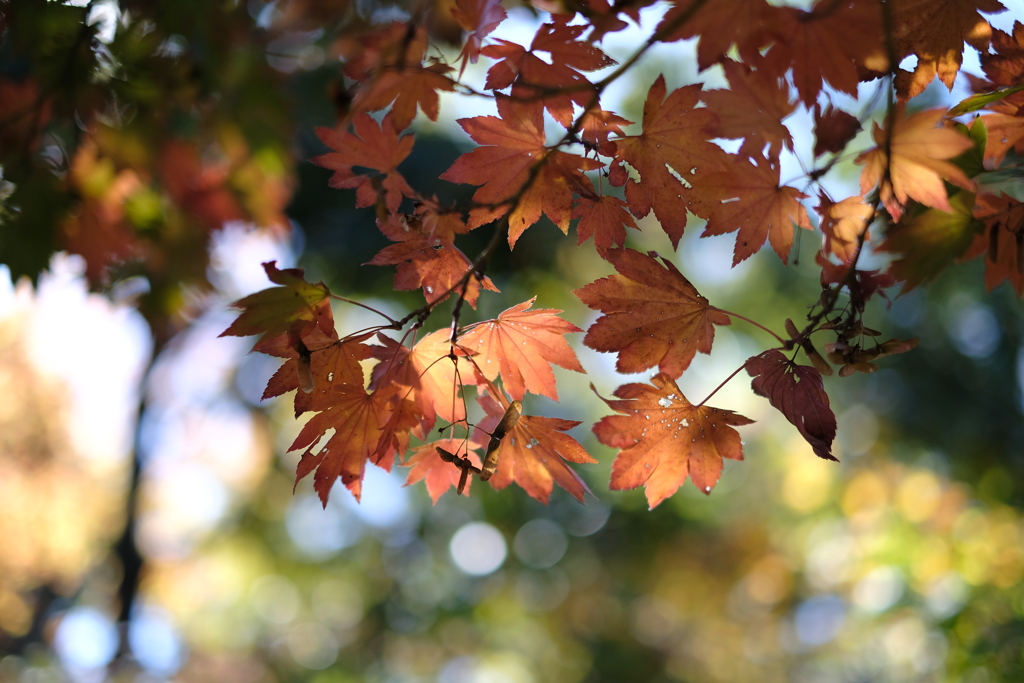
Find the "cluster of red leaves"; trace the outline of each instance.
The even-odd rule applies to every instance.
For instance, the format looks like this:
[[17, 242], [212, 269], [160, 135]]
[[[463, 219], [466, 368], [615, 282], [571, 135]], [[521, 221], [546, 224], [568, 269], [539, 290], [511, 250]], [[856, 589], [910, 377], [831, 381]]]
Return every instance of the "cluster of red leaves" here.
[[[800, 107], [814, 114], [814, 158], [832, 155], [808, 176], [813, 182], [829, 172], [861, 129], [861, 121], [831, 104], [828, 90], [856, 95], [859, 85], [888, 74], [898, 102], [873, 127], [874, 147], [860, 153], [860, 194], [837, 200], [818, 192], [822, 304], [803, 332], [787, 321], [788, 340], [744, 362], [753, 388], [790, 421], [821, 458], [831, 460], [836, 424], [821, 377], [833, 368], [814, 348], [809, 335], [831, 330], [828, 356], [845, 374], [873, 371], [875, 358], [912, 349], [915, 340], [874, 343], [861, 321], [866, 300], [899, 282], [911, 289], [966, 253], [987, 253], [989, 286], [1005, 278], [1024, 291], [1024, 210], [1014, 197], [977, 194], [979, 173], [999, 165], [1011, 148], [1024, 153], [1024, 27], [1017, 23], [1012, 36], [994, 30], [979, 13], [1004, 10], [997, 0], [818, 0], [807, 11], [756, 0], [674, 0], [646, 46], [696, 38], [699, 68], [720, 65], [730, 87], [707, 90], [699, 83], [670, 90], [663, 75], [650, 84], [639, 126], [602, 106], [604, 86], [625, 73], [597, 44], [606, 34], [623, 29], [649, 1], [611, 5], [603, 0], [578, 3], [577, 14], [552, 14], [527, 45], [488, 37], [507, 15], [496, 0], [456, 0], [450, 19], [467, 33], [456, 68], [431, 55], [426, 24], [399, 21], [345, 41], [340, 51], [352, 94], [337, 128], [318, 131], [329, 151], [313, 161], [334, 171], [330, 186], [355, 191], [357, 207], [375, 207], [378, 227], [391, 242], [369, 264], [396, 266], [395, 289], [421, 289], [426, 303], [407, 317], [358, 336], [338, 338], [323, 289], [267, 266], [276, 287], [240, 301], [243, 314], [227, 334], [264, 334], [256, 348], [288, 359], [269, 386], [267, 396], [298, 388], [295, 412], [314, 411], [292, 448], [304, 449], [297, 477], [315, 471], [314, 485], [324, 500], [338, 475], [357, 497], [366, 461], [387, 468], [413, 444], [410, 482], [424, 479], [434, 499], [499, 456], [491, 483], [498, 489], [515, 480], [533, 497], [547, 501], [555, 481], [580, 500], [587, 488], [565, 462], [593, 462], [567, 431], [575, 421], [526, 415], [499, 436], [486, 431], [529, 392], [558, 400], [552, 365], [584, 372], [564, 335], [583, 331], [529, 300], [493, 319], [460, 327], [461, 302], [475, 307], [483, 289], [498, 291], [484, 273], [495, 244], [472, 261], [454, 245], [457, 237], [490, 224], [513, 249], [524, 232], [546, 216], [566, 234], [575, 219], [578, 245], [593, 237], [596, 250], [617, 272], [575, 291], [581, 302], [601, 313], [582, 342], [597, 351], [617, 353], [617, 370], [630, 373], [657, 368], [652, 384], [624, 384], [606, 404], [616, 412], [593, 427], [599, 441], [620, 450], [612, 469], [612, 489], [644, 487], [653, 507], [691, 478], [704, 493], [714, 488], [725, 458], [743, 459], [737, 427], [751, 421], [727, 410], [689, 403], [675, 383], [698, 353], [711, 353], [716, 325], [730, 325], [730, 314], [711, 306], [669, 259], [625, 248], [627, 232], [651, 213], [677, 248], [691, 214], [706, 222], [702, 237], [735, 233], [734, 266], [768, 245], [787, 263], [797, 229], [814, 230], [802, 189], [781, 182], [780, 155], [795, 148], [786, 119]], [[441, 178], [477, 187], [468, 205], [448, 206], [413, 189], [399, 170], [416, 143], [408, 128], [418, 111], [436, 121], [441, 92], [463, 92], [462, 75], [482, 57], [490, 60], [483, 89], [495, 102], [496, 114], [458, 121], [477, 147], [459, 157]], [[906, 103], [937, 78], [951, 89], [966, 42], [980, 50], [988, 81], [975, 80], [980, 95], [955, 109], [908, 112]], [[410, 341], [385, 335], [413, 321], [417, 331], [441, 301], [455, 295], [452, 326]], [[886, 273], [856, 267], [871, 226], [884, 217], [888, 227], [878, 249], [896, 254]], [[465, 401], [472, 386], [487, 417], [471, 432]], [[437, 418], [465, 429], [465, 438], [430, 440]], [[952, 117], [987, 106], [991, 111], [967, 129]], [[842, 289], [851, 299], [843, 314], [828, 318]], [[913, 74], [896, 67], [908, 55], [918, 59]], [[715, 142], [720, 138], [740, 141], [734, 154]], [[545, 114], [562, 128], [553, 139], [545, 126]], [[801, 350], [812, 365], [795, 362]]]

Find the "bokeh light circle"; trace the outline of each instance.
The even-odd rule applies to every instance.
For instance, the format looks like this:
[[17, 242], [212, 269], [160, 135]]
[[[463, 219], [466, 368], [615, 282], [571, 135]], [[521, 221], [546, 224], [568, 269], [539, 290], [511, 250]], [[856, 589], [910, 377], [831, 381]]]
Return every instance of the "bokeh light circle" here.
[[501, 532], [492, 525], [482, 522], [473, 522], [463, 526], [452, 536], [449, 549], [454, 564], [462, 571], [470, 575], [481, 576], [489, 574], [501, 567], [507, 556], [507, 544]]

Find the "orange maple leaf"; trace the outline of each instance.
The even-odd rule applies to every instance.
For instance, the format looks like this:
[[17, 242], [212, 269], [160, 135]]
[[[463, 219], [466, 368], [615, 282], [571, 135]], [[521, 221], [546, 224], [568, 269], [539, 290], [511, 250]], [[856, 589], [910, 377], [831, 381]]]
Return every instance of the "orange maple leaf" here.
[[[823, 191], [819, 196], [819, 204], [816, 210], [821, 217], [820, 228], [824, 237], [823, 251], [836, 254], [844, 263], [850, 264], [860, 248], [861, 236], [866, 233], [869, 223], [875, 216], [874, 208], [864, 202], [862, 197], [858, 196], [849, 197], [837, 203], [833, 202]], [[865, 235], [864, 240], [869, 239]]]
[[[467, 441], [460, 439], [442, 439], [425, 444], [414, 449], [412, 454], [402, 465], [411, 468], [406, 482], [406, 486], [425, 480], [427, 490], [434, 504], [448, 489], [458, 487], [463, 471], [454, 464], [441, 459], [436, 448], [440, 448], [460, 458], [468, 457], [473, 466], [479, 468], [481, 463], [478, 453], [472, 450], [467, 450]], [[464, 491], [468, 496], [471, 487], [472, 477], [467, 477]]]
[[[494, 489], [501, 490], [514, 481], [536, 500], [546, 504], [553, 489], [553, 483], [557, 483], [580, 502], [586, 493], [592, 493], [584, 482], [564, 461], [584, 464], [596, 462], [575, 439], [564, 432], [577, 426], [582, 422], [557, 418], [522, 415], [501, 441], [496, 473], [488, 480]], [[489, 418], [479, 426], [483, 429], [491, 428], [504, 414], [509, 402], [503, 398], [503, 405], [486, 393], [479, 400]]]
[[733, 261], [735, 265], [756, 253], [767, 240], [782, 261], [787, 262], [794, 236], [793, 224], [808, 230], [812, 229], [806, 210], [799, 200], [807, 196], [793, 187], [779, 186], [780, 178], [779, 167], [760, 157], [756, 165], [745, 159], [737, 159], [729, 171], [714, 173], [704, 179], [702, 187], [714, 204], [709, 211], [708, 222], [702, 237], [738, 231]]
[[[361, 386], [340, 385], [335, 392], [336, 400], [335, 404], [316, 414], [306, 423], [288, 450], [306, 449], [298, 463], [295, 484], [314, 470], [314, 488], [325, 508], [332, 488], [339, 476], [358, 501], [361, 495], [361, 485], [367, 460], [378, 456], [378, 448], [383, 426], [388, 420], [387, 400], [380, 391], [369, 395]], [[317, 453], [313, 453], [312, 448], [331, 428], [336, 431]], [[390, 469], [391, 461], [377, 457], [378, 463], [386, 470]]]
[[[518, 194], [523, 193], [509, 217], [509, 246], [514, 246], [522, 232], [539, 220], [542, 211], [567, 234], [572, 212], [573, 190], [593, 187], [581, 171], [603, 167], [600, 162], [545, 147], [543, 108], [539, 102], [519, 103], [510, 98], [500, 95], [496, 97], [499, 117], [485, 116], [458, 120], [473, 140], [483, 146], [462, 155], [441, 177], [449, 181], [483, 186], [474, 193], [473, 201], [494, 206], [505, 204]], [[492, 220], [504, 212], [488, 214]], [[540, 163], [539, 171], [532, 170]]]
[[657, 365], [662, 373], [678, 378], [690, 364], [696, 352], [710, 353], [714, 337], [714, 325], [729, 325], [731, 321], [727, 315], [711, 307], [707, 301], [669, 260], [663, 258], [659, 264], [653, 251], [646, 255], [631, 249], [611, 249], [606, 257], [619, 273], [598, 280], [574, 292], [586, 306], [604, 313], [588, 330], [584, 340], [586, 346], [601, 352], [619, 352], [616, 367], [619, 372], [636, 373]]
[[976, 236], [964, 256], [965, 260], [985, 254], [985, 287], [989, 292], [1004, 281], [1009, 281], [1018, 296], [1024, 295], [1024, 203], [1005, 193], [998, 194], [978, 194], [974, 209], [974, 216], [985, 224], [985, 230]]
[[[676, 248], [685, 228], [687, 210], [706, 217], [708, 208], [703, 199], [703, 181], [709, 174], [726, 170], [728, 157], [721, 148], [707, 141], [706, 129], [714, 123], [714, 115], [709, 109], [696, 107], [701, 94], [701, 84], [683, 87], [666, 96], [666, 83], [661, 74], [649, 90], [644, 106], [642, 135], [618, 138], [615, 142], [616, 155], [610, 169], [610, 182], [617, 187], [625, 186], [626, 199], [634, 216], [643, 219], [652, 209]], [[640, 176], [639, 182], [631, 178], [625, 164], [631, 166]]]
[[889, 134], [889, 147], [892, 158], [888, 158], [885, 147], [887, 131], [875, 122], [872, 136], [878, 146], [859, 155], [854, 162], [865, 165], [860, 180], [861, 195], [864, 196], [881, 182], [880, 196], [885, 207], [895, 221], [899, 220], [909, 199], [913, 199], [924, 205], [948, 212], [952, 212], [943, 180], [965, 189], [973, 189], [974, 184], [958, 166], [946, 161], [972, 148], [973, 142], [966, 136], [952, 129], [935, 127], [945, 115], [945, 110], [939, 109], [920, 112], [908, 117], [904, 117], [904, 107], [898, 104], [895, 112], [893, 129]]
[[937, 77], [951, 90], [957, 73], [962, 63], [964, 42], [984, 53], [988, 48], [993, 28], [978, 12], [997, 13], [1007, 9], [997, 0], [896, 0], [893, 4], [894, 37], [899, 60], [913, 54], [917, 56], [917, 65], [913, 74], [901, 70], [896, 79], [896, 89], [902, 101], [917, 96]]
[[535, 297], [504, 311], [495, 319], [471, 325], [460, 338], [459, 345], [473, 356], [472, 360], [487, 379], [493, 381], [500, 372], [507, 392], [514, 400], [522, 400], [526, 390], [558, 401], [552, 364], [581, 373], [585, 372], [565, 338], [568, 333], [583, 332], [580, 328], [557, 316], [563, 311], [552, 309], [528, 310], [535, 302]]
[[626, 490], [644, 486], [649, 505], [652, 509], [676, 492], [689, 476], [700, 491], [708, 495], [719, 479], [723, 468], [723, 458], [743, 460], [741, 437], [733, 427], [749, 424], [754, 421], [731, 411], [704, 406], [695, 406], [688, 401], [671, 377], [661, 372], [650, 379], [652, 385], [634, 383], [621, 386], [613, 393], [619, 400], [602, 399], [620, 415], [605, 416], [592, 428], [600, 443], [620, 449], [612, 466], [610, 489]]
[[[404, 195], [411, 197], [416, 195], [396, 168], [411, 153], [414, 143], [414, 135], [400, 137], [390, 114], [379, 124], [367, 114], [360, 114], [354, 117], [354, 133], [326, 128], [317, 128], [317, 134], [325, 145], [336, 151], [311, 159], [313, 163], [335, 171], [328, 182], [332, 188], [356, 189], [356, 206], [361, 208], [376, 205], [379, 194], [383, 193], [386, 207], [391, 214], [397, 211]], [[362, 167], [379, 171], [384, 178], [374, 177], [353, 171], [354, 167]]]
[[[465, 406], [459, 394], [459, 385], [456, 374], [456, 364], [448, 357], [451, 349], [449, 330], [441, 329], [426, 335], [411, 349], [382, 334], [378, 334], [378, 339], [384, 346], [375, 348], [375, 355], [381, 362], [373, 369], [370, 388], [397, 387], [403, 397], [412, 390], [411, 396], [423, 417], [423, 430], [430, 430], [438, 415], [449, 424], [465, 420]], [[456, 357], [461, 352], [456, 348]]]
[[754, 71], [747, 66], [730, 60], [726, 60], [721, 64], [731, 87], [727, 90], [710, 90], [703, 93], [701, 98], [718, 118], [708, 128], [709, 137], [717, 137], [731, 139], [745, 139], [739, 153], [757, 158], [765, 147], [769, 144], [769, 158], [776, 162], [784, 144], [791, 152], [793, 147], [792, 135], [781, 121], [795, 110], [797, 104], [789, 102], [789, 86], [785, 81], [760, 70]]

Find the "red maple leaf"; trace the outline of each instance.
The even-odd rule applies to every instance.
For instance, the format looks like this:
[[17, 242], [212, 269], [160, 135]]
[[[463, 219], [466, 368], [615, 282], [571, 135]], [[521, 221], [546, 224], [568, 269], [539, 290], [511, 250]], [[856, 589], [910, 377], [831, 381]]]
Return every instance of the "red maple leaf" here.
[[[727, 170], [728, 157], [721, 148], [707, 141], [706, 129], [715, 122], [714, 114], [708, 109], [696, 107], [701, 94], [699, 84], [684, 87], [674, 91], [666, 97], [665, 77], [659, 75], [649, 91], [644, 107], [642, 135], [622, 137], [616, 140], [616, 155], [610, 169], [610, 182], [617, 187], [625, 186], [626, 199], [634, 216], [643, 219], [652, 209], [676, 248], [684, 230], [687, 210], [705, 217], [709, 208], [703, 200], [703, 181], [711, 173]], [[625, 164], [631, 166], [640, 176], [639, 182], [631, 178]]]
[[714, 337], [714, 325], [730, 325], [729, 317], [709, 304], [671, 262], [663, 258], [660, 264], [654, 252], [646, 255], [631, 249], [612, 249], [607, 252], [607, 258], [619, 273], [598, 280], [574, 292], [588, 307], [605, 313], [588, 330], [584, 340], [586, 346], [602, 352], [619, 352], [616, 367], [619, 372], [636, 373], [657, 365], [660, 371], [672, 377], [679, 377], [689, 365], [696, 352], [710, 353]]
[[763, 0], [720, 0], [702, 3], [698, 0], [676, 0], [655, 31], [662, 41], [669, 42], [699, 37], [697, 50], [698, 66], [702, 71], [723, 59], [734, 44], [742, 60], [746, 61], [758, 55], [758, 50], [771, 42], [771, 33], [778, 19], [779, 9], [772, 7]]
[[[519, 99], [540, 96], [553, 117], [565, 127], [571, 125], [573, 118], [573, 102], [587, 108], [593, 96], [589, 81], [582, 73], [613, 65], [617, 63], [590, 41], [577, 40], [588, 27], [584, 25], [568, 25], [571, 15], [554, 14], [550, 23], [543, 24], [537, 31], [529, 50], [513, 42], [499, 39], [497, 44], [482, 48], [481, 54], [500, 60], [488, 70], [485, 88], [499, 90], [513, 86], [512, 96]], [[550, 64], [535, 55], [537, 51], [550, 53]]]
[[529, 310], [537, 297], [501, 312], [497, 319], [471, 325], [458, 341], [461, 347], [473, 355], [473, 361], [486, 378], [493, 381], [500, 372], [505, 389], [514, 400], [521, 400], [527, 390], [558, 401], [558, 397], [551, 363], [581, 373], [585, 372], [565, 338], [568, 333], [583, 332], [580, 328], [559, 317], [560, 310], [548, 309]]
[[709, 211], [708, 222], [702, 237], [738, 231], [733, 261], [735, 265], [756, 253], [767, 240], [782, 261], [787, 262], [794, 236], [794, 225], [808, 230], [812, 229], [806, 210], [799, 200], [808, 196], [792, 187], [779, 185], [780, 180], [779, 167], [760, 157], [756, 165], [745, 159], [737, 159], [729, 171], [714, 173], [704, 179], [702, 187], [714, 204]]
[[[519, 103], [508, 97], [496, 96], [499, 117], [485, 116], [458, 121], [475, 142], [484, 145], [461, 156], [441, 177], [449, 181], [483, 186], [474, 193], [474, 201], [496, 207], [506, 203], [521, 192], [519, 200], [509, 216], [509, 243], [512, 247], [524, 230], [538, 221], [543, 212], [567, 234], [572, 212], [572, 198], [574, 190], [590, 187], [591, 183], [580, 171], [602, 167], [601, 162], [546, 148], [541, 103]], [[532, 171], [537, 164], [543, 164], [538, 172]], [[488, 216], [493, 220], [496, 216], [492, 213]]]
[[626, 209], [627, 203], [614, 196], [605, 195], [592, 199], [584, 197], [579, 199], [574, 208], [572, 217], [581, 219], [577, 225], [578, 247], [592, 236], [599, 253], [603, 256], [607, 250], [615, 246], [624, 247], [626, 239], [626, 228], [639, 230], [633, 217]]
[[1024, 295], [1024, 203], [1003, 192], [998, 195], [978, 194], [973, 214], [986, 225], [984, 232], [976, 236], [964, 256], [965, 261], [985, 253], [985, 287], [989, 292], [1004, 281], [1009, 281], [1018, 296]]
[[[356, 189], [356, 207], [374, 206], [382, 193], [387, 210], [392, 213], [397, 211], [404, 195], [411, 197], [416, 195], [396, 168], [411, 153], [414, 143], [414, 136], [409, 135], [400, 137], [390, 114], [379, 124], [365, 113], [354, 116], [354, 133], [319, 127], [316, 132], [324, 144], [336, 151], [311, 159], [313, 163], [335, 171], [328, 183], [333, 188]], [[354, 171], [358, 167], [375, 170], [384, 175], [374, 177]]]
[[793, 146], [792, 135], [781, 121], [795, 110], [797, 104], [789, 102], [789, 87], [786, 81], [761, 70], [755, 71], [745, 65], [726, 59], [722, 65], [731, 89], [706, 91], [700, 96], [717, 118], [708, 128], [709, 137], [717, 137], [731, 139], [745, 139], [739, 153], [755, 158], [760, 157], [765, 146], [769, 145], [768, 158], [776, 162], [783, 145], [792, 152]]
[[499, 24], [507, 17], [506, 11], [502, 8], [500, 0], [456, 0], [456, 6], [452, 10], [452, 14], [461, 28], [469, 32], [465, 39], [464, 45], [458, 59], [462, 62], [460, 74], [465, 67], [467, 61], [475, 64], [478, 60], [484, 38], [496, 29]]
[[815, 103], [825, 81], [838, 90], [856, 96], [861, 71], [876, 72], [886, 71], [888, 67], [882, 22], [882, 9], [876, 0], [817, 0], [809, 12], [790, 7], [780, 8], [776, 16], [775, 42], [767, 55], [767, 60], [779, 74], [792, 67], [792, 79], [802, 101], [809, 107]]
[[815, 158], [827, 152], [840, 153], [861, 129], [860, 122], [852, 115], [840, 109], [835, 109], [831, 103], [823, 111], [817, 103], [814, 108], [815, 118], [815, 143], [814, 152]]
[[755, 393], [768, 399], [772, 406], [779, 410], [798, 430], [811, 446], [818, 457], [828, 460], [837, 461], [830, 451], [836, 432], [836, 420], [825, 391], [820, 373], [815, 368], [796, 364], [779, 351], [774, 349], [748, 359], [745, 367], [752, 379], [752, 388]]
[[671, 377], [661, 372], [650, 379], [653, 386], [637, 383], [620, 386], [613, 394], [620, 400], [603, 400], [620, 415], [605, 416], [592, 429], [600, 442], [620, 450], [612, 466], [610, 488], [614, 490], [629, 490], [643, 485], [651, 509], [675, 493], [688, 476], [704, 494], [709, 493], [720, 478], [724, 458], [743, 460], [742, 445], [739, 434], [733, 427], [753, 423], [750, 419], [730, 411], [701, 405], [697, 407], [688, 401]]
[[385, 229], [384, 233], [401, 239], [398, 243], [383, 248], [367, 265], [397, 265], [393, 287], [399, 291], [422, 288], [427, 303], [432, 304], [446, 299], [453, 291], [475, 308], [482, 286], [491, 291], [500, 291], [486, 275], [481, 279], [471, 274], [463, 287], [462, 280], [472, 268], [472, 262], [449, 240], [427, 233], [425, 224], [414, 216], [400, 216], [393, 221], [404, 226], [405, 230]]
[[[592, 493], [581, 478], [567, 465], [566, 461], [583, 464], [596, 462], [575, 439], [564, 432], [577, 426], [582, 422], [557, 418], [522, 415], [501, 441], [497, 469], [489, 481], [494, 489], [501, 490], [514, 481], [536, 500], [547, 504], [555, 482], [582, 503], [585, 493]], [[498, 422], [508, 407], [507, 399], [503, 405], [486, 393], [478, 400], [490, 418], [479, 426], [484, 429]]]

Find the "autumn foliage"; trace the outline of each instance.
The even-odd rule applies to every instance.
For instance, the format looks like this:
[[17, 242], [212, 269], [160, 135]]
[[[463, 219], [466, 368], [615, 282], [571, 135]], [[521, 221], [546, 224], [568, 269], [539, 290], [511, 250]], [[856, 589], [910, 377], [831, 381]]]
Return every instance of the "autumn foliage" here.
[[[521, 43], [491, 35], [509, 16], [499, 0], [459, 0], [419, 5], [404, 21], [362, 22], [340, 29], [330, 50], [340, 61], [336, 126], [316, 130], [327, 151], [311, 160], [331, 172], [330, 187], [354, 193], [356, 207], [373, 207], [379, 231], [391, 242], [364, 266], [394, 268], [395, 290], [421, 290], [424, 304], [397, 320], [381, 313], [378, 326], [337, 331], [331, 305], [368, 307], [306, 280], [303, 271], [263, 264], [273, 286], [235, 302], [241, 314], [223, 334], [259, 337], [254, 350], [284, 359], [263, 398], [294, 392], [295, 415], [310, 414], [290, 448], [301, 454], [295, 481], [310, 475], [324, 505], [338, 478], [358, 499], [366, 467], [408, 466], [410, 482], [424, 480], [434, 501], [450, 486], [468, 494], [476, 477], [499, 489], [514, 482], [545, 503], [556, 483], [582, 502], [589, 489], [572, 467], [596, 461], [569, 432], [578, 422], [530, 413], [509, 419], [529, 393], [559, 401], [553, 366], [584, 373], [567, 335], [583, 333], [582, 344], [615, 355], [619, 372], [655, 372], [649, 383], [600, 388], [611, 413], [592, 427], [598, 441], [616, 450], [610, 485], [615, 490], [644, 486], [652, 508], [690, 479], [706, 494], [714, 490], [724, 459], [743, 459], [740, 431], [750, 420], [702, 397], [685, 397], [676, 384], [697, 353], [712, 353], [716, 325], [755, 325], [768, 344], [723, 381], [747, 375], [754, 391], [782, 413], [820, 458], [832, 460], [836, 423], [822, 375], [872, 372], [882, 357], [911, 350], [917, 340], [880, 339], [864, 318], [866, 301], [918, 287], [960, 259], [983, 258], [988, 289], [1006, 281], [1024, 295], [1024, 207], [1019, 199], [993, 185], [1024, 151], [1024, 24], [1007, 33], [992, 28], [983, 14], [1004, 11], [998, 0], [818, 0], [807, 10], [755, 0], [674, 0], [631, 55], [619, 64], [602, 49], [603, 39], [636, 23], [652, 0], [547, 2], [536, 34]], [[156, 273], [180, 229], [149, 236], [132, 228], [157, 213], [208, 232], [228, 219], [282, 225], [288, 178], [263, 166], [228, 127], [218, 132], [225, 154], [214, 162], [179, 140], [162, 140], [159, 155], [143, 158], [90, 128], [61, 180], [80, 201], [62, 224], [62, 245], [85, 256], [94, 282], [108, 277], [111, 264], [139, 261]], [[820, 233], [821, 292], [809, 293], [806, 321], [760, 320], [718, 308], [694, 287], [669, 254], [636, 251], [627, 241], [642, 226], [659, 225], [677, 250], [685, 230], [734, 237], [733, 266], [768, 247], [787, 264], [798, 232]], [[534, 299], [513, 302], [495, 319], [468, 323], [463, 316], [485, 296], [501, 296], [487, 269], [498, 249], [511, 248], [544, 217], [608, 263], [607, 274], [574, 293], [600, 316], [586, 331]], [[454, 204], [420, 191], [399, 170], [418, 144], [411, 126], [418, 115], [437, 121], [452, 97], [489, 98], [495, 113], [457, 121], [476, 148], [461, 155], [439, 178], [470, 187], [471, 200]], [[637, 122], [606, 108], [610, 84], [640, 77], [637, 65], [652, 47], [693, 39], [700, 70], [719, 69], [728, 87], [708, 88], [701, 81], [672, 88], [663, 74], [644, 82], [643, 113]], [[54, 90], [0, 78], [0, 112], [12, 122], [1, 134], [33, 146], [51, 116], [64, 115]], [[924, 109], [914, 100], [936, 80], [952, 90], [967, 45], [979, 51], [984, 77], [969, 78], [975, 95], [950, 109]], [[814, 116], [813, 147], [798, 178], [783, 178], [782, 154], [798, 154], [788, 117], [800, 110]], [[831, 197], [828, 183], [850, 159], [860, 166], [859, 191]], [[860, 266], [867, 241], [892, 259], [882, 272]], [[467, 255], [464, 237], [475, 230], [487, 233], [484, 250]], [[167, 194], [164, 209], [144, 212], [156, 189]], [[481, 62], [487, 69], [481, 85], [469, 77]], [[868, 92], [854, 112], [846, 103]]]

